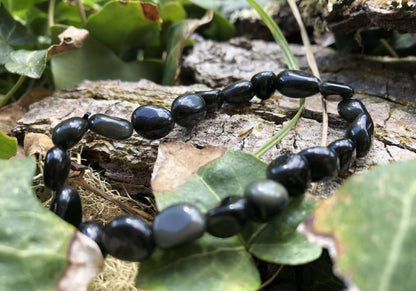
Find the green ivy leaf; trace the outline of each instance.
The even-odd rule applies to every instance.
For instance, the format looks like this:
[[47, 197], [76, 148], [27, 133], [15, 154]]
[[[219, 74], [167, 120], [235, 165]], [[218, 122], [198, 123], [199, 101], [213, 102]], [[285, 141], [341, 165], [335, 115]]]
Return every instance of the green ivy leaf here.
[[22, 50], [14, 51], [9, 54], [9, 59], [5, 66], [8, 71], [14, 73], [27, 76], [33, 78], [40, 78], [46, 66], [47, 58], [47, 49], [43, 50], [36, 50], [32, 51]]
[[146, 78], [156, 82], [160, 82], [162, 73], [162, 63], [158, 60], [153, 60], [124, 62], [109, 49], [90, 36], [86, 39], [81, 48], [51, 57], [51, 67], [56, 88], [61, 89], [76, 85], [85, 80], [95, 80], [118, 79], [124, 81], [136, 81], [142, 78]]
[[168, 2], [163, 5], [161, 11], [161, 16], [163, 20], [163, 22], [173, 22], [171, 23], [177, 22], [186, 18], [186, 12], [181, 3], [172, 1], [174, 2]]
[[295, 231], [299, 224], [304, 221], [307, 217], [317, 206], [317, 202], [307, 199], [299, 198], [301, 199], [292, 199], [287, 207], [279, 217], [267, 224], [257, 225], [255, 229], [251, 229], [248, 234], [244, 233], [250, 246], [249, 251], [255, 256], [263, 260], [277, 263], [295, 265], [305, 264], [314, 260], [321, 255], [322, 249], [319, 245], [310, 243], [305, 236]]
[[97, 13], [89, 17], [85, 27], [97, 40], [104, 44], [120, 56], [134, 49], [143, 48], [149, 45], [154, 38], [159, 34], [161, 27], [161, 20], [157, 6], [153, 3], [137, 1], [110, 1]]
[[233, 37], [235, 33], [235, 29], [234, 25], [229, 22], [226, 18], [219, 13], [218, 12], [214, 12], [214, 16], [212, 20], [208, 25], [202, 27], [197, 31], [199, 32], [204, 36], [208, 38], [220, 41], [224, 41], [228, 40], [232, 37]]
[[0, 196], [0, 206], [2, 210], [0, 214], [0, 277], [2, 290], [55, 290], [57, 281], [67, 266], [67, 255], [68, 247], [76, 228], [63, 221], [51, 212], [44, 208], [32, 192], [32, 179], [35, 172], [36, 165], [33, 158], [12, 161], [0, 160], [0, 184], [2, 188]]
[[17, 149], [17, 139], [14, 137], [10, 137], [5, 134], [0, 130], [0, 159], [8, 159], [16, 155]]
[[12, 46], [23, 45], [31, 42], [34, 40], [26, 31], [25, 27], [14, 19], [2, 4], [0, 7], [0, 64], [5, 64], [8, 59], [8, 54], [13, 50]]
[[[259, 287], [259, 275], [256, 267], [251, 258], [251, 254], [271, 262], [283, 264], [295, 264], [308, 262], [319, 257], [321, 249], [314, 244], [308, 243], [302, 235], [296, 232], [296, 227], [314, 208], [314, 202], [301, 198], [291, 200], [289, 207], [280, 215], [274, 218], [270, 223], [264, 224], [251, 223], [241, 235], [225, 239], [216, 238], [207, 234], [198, 240], [171, 250], [159, 250], [149, 259], [142, 263], [137, 285], [141, 288], [155, 290], [189, 290], [201, 288], [207, 290], [253, 290]], [[167, 192], [154, 192], [160, 210], [170, 205], [181, 202], [186, 202], [196, 205], [201, 211], [205, 212], [212, 208], [223, 198], [232, 194], [241, 195], [246, 185], [252, 181], [265, 178], [265, 170], [267, 165], [252, 155], [238, 151], [227, 151], [223, 156], [201, 168], [178, 188]], [[260, 250], [263, 246], [267, 250]]]
[[337, 269], [349, 282], [353, 282], [362, 290], [416, 290], [416, 281], [411, 279], [415, 269], [416, 250], [414, 243], [416, 236], [416, 159], [404, 162], [396, 163], [375, 168], [365, 174], [354, 177], [342, 186], [337, 193], [327, 200], [317, 209], [313, 223], [314, 231], [320, 234], [324, 234], [326, 239], [333, 237], [338, 253], [335, 259]]

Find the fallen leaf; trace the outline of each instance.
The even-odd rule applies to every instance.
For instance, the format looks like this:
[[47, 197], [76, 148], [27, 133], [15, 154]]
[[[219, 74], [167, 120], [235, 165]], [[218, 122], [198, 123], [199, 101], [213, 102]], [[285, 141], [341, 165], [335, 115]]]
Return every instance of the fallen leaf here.
[[54, 146], [54, 145], [51, 138], [47, 135], [38, 133], [30, 133], [30, 132], [25, 135], [24, 140], [24, 146], [23, 144], [25, 154], [26, 156], [39, 155], [43, 157], [45, 156], [47, 151]]
[[155, 163], [152, 178], [152, 189], [157, 192], [164, 192], [178, 187], [186, 181], [188, 177], [194, 174], [203, 166], [214, 160], [219, 158], [226, 152], [225, 148], [210, 146], [203, 149], [198, 149], [188, 144], [181, 142], [161, 143], [158, 150], [157, 159]]

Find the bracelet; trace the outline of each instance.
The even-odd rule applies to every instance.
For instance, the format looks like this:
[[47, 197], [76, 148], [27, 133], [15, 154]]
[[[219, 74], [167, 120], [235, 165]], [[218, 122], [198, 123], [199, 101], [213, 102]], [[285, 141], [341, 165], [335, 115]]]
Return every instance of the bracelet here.
[[[50, 208], [53, 212], [66, 221], [72, 224], [98, 244], [104, 256], [108, 253], [116, 258], [129, 261], [142, 261], [149, 257], [156, 246], [165, 249], [172, 248], [201, 237], [205, 231], [216, 237], [225, 238], [238, 234], [249, 221], [267, 222], [285, 208], [290, 197], [300, 196], [306, 191], [310, 183], [328, 180], [348, 170], [355, 158], [364, 157], [371, 148], [374, 132], [374, 124], [364, 105], [358, 100], [351, 98], [355, 92], [350, 86], [335, 82], [322, 82], [312, 74], [296, 70], [284, 70], [276, 76], [272, 71], [262, 72], [253, 76], [250, 81], [239, 81], [229, 85], [221, 90], [213, 90], [181, 95], [174, 100], [170, 110], [156, 105], [142, 105], [132, 112], [131, 121], [102, 114], [93, 114], [87, 113], [82, 117], [72, 117], [61, 122], [53, 129], [52, 138], [54, 145], [45, 155], [44, 180], [46, 186], [56, 192]], [[82, 207], [79, 195], [75, 189], [65, 184], [70, 168], [70, 159], [67, 151], [81, 140], [88, 129], [95, 133], [111, 139], [128, 139], [133, 133], [133, 129], [142, 137], [148, 139], [159, 139], [170, 133], [176, 124], [190, 128], [202, 121], [208, 112], [214, 112], [220, 108], [224, 102], [236, 104], [248, 102], [255, 96], [263, 100], [270, 98], [276, 90], [286, 96], [294, 98], [304, 98], [320, 93], [328, 100], [341, 100], [338, 104], [338, 113], [345, 120], [351, 123], [347, 129], [344, 138], [333, 141], [327, 147], [317, 146], [306, 149], [300, 152], [280, 155], [269, 164], [266, 171], [267, 179], [255, 181], [247, 185], [242, 196], [231, 195], [220, 201], [218, 205], [204, 214], [194, 205], [183, 203], [173, 205], [160, 211], [151, 224], [139, 216], [127, 214], [117, 217], [104, 226], [94, 221], [82, 221]]]

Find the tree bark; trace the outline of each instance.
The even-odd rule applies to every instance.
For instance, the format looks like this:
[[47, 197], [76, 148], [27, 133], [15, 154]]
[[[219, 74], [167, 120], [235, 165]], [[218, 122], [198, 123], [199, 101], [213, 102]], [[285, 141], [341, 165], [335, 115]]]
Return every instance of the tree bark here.
[[[180, 94], [213, 88], [219, 88], [236, 80], [249, 79], [257, 72], [271, 70], [277, 73], [286, 67], [279, 48], [275, 43], [238, 38], [226, 43], [213, 42], [195, 36], [196, 43], [190, 54], [184, 57], [181, 81], [200, 84], [188, 86], [161, 86], [146, 80], [135, 82], [107, 81], [90, 82], [86, 81], [76, 87], [54, 92], [53, 96], [44, 99], [32, 105], [29, 110], [19, 121], [19, 126], [13, 131], [20, 137], [29, 132], [50, 134], [53, 127], [63, 120], [73, 116], [83, 116], [86, 112], [107, 114], [128, 119], [135, 108], [144, 104], [157, 104], [169, 109], [172, 101]], [[297, 112], [298, 100], [287, 98], [278, 92], [269, 100], [265, 101], [255, 98], [248, 104], [240, 105], [225, 104], [217, 113], [209, 114], [206, 119], [190, 131], [177, 125], [171, 134], [161, 140], [151, 141], [139, 137], [136, 133], [129, 139], [122, 141], [109, 140], [89, 131], [73, 151], [82, 151], [83, 157], [104, 171], [104, 175], [115, 187], [124, 186], [129, 190], [139, 185], [148, 185], [160, 142], [183, 141], [199, 148], [211, 145], [253, 152], [273, 136]], [[358, 160], [348, 174], [333, 181], [319, 186], [317, 194], [325, 197], [331, 194], [348, 175], [364, 171], [376, 165], [416, 157], [416, 134], [415, 99], [416, 85], [414, 81], [415, 61], [395, 60], [388, 58], [367, 58], [353, 55], [342, 56], [329, 49], [313, 47], [321, 73], [322, 80], [334, 80], [352, 85], [356, 91], [355, 97], [365, 104], [375, 123], [375, 136], [373, 148], [367, 157]], [[267, 163], [283, 152], [296, 152], [321, 143], [321, 101], [319, 95], [307, 99], [307, 107], [297, 125], [282, 142], [262, 157]], [[337, 116], [336, 103], [330, 103], [328, 142], [343, 137], [347, 124]], [[303, 70], [307, 67], [303, 46], [290, 46]]]

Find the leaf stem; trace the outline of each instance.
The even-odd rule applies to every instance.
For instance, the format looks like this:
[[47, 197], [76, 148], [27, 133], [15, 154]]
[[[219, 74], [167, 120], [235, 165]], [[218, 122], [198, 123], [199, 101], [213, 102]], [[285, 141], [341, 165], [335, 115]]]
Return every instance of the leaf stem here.
[[268, 285], [278, 276], [282, 269], [283, 269], [284, 265], [280, 265], [279, 267], [273, 275], [258, 288], [257, 290], [261, 290]]
[[53, 26], [54, 24], [54, 15], [56, 0], [49, 0], [48, 13], [48, 26], [49, 28]]
[[8, 101], [19, 88], [23, 83], [26, 78], [26, 76], [22, 75], [21, 74], [18, 80], [15, 84], [7, 93], [7, 94], [0, 98], [0, 107], [1, 107], [7, 103]]

